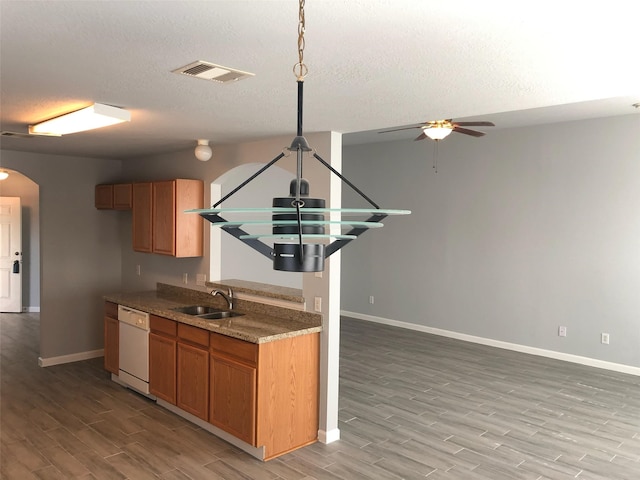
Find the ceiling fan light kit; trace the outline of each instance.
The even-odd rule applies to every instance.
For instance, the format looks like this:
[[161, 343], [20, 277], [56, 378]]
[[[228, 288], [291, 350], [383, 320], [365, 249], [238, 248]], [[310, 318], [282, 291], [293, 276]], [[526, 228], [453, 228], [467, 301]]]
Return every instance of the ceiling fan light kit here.
[[456, 122], [450, 119], [445, 120], [429, 121], [415, 126], [398, 128], [379, 132], [384, 133], [421, 128], [424, 131], [414, 140], [423, 140], [427, 138], [437, 141], [441, 140], [447, 137], [450, 133], [455, 132], [471, 136], [478, 137], [485, 136], [484, 132], [469, 129], [464, 127], [474, 126], [491, 127], [496, 126], [491, 122], [487, 121], [467, 122]]
[[443, 139], [447, 137], [453, 131], [453, 127], [443, 126], [434, 126], [430, 127], [424, 127], [424, 134], [433, 140], [438, 141]]
[[[273, 261], [274, 270], [290, 272], [318, 272], [324, 270], [324, 260], [369, 229], [383, 226], [381, 221], [389, 215], [406, 215], [411, 211], [382, 209], [313, 150], [303, 135], [302, 122], [303, 98], [303, 83], [308, 71], [303, 59], [305, 23], [304, 8], [305, 0], [299, 0], [298, 49], [299, 62], [293, 67], [297, 80], [297, 133], [290, 146], [208, 209], [187, 210], [188, 213], [196, 213]], [[296, 152], [296, 177], [289, 185], [289, 196], [273, 198], [272, 208], [217, 208], [224, 202], [278, 161], [292, 152]], [[310, 197], [309, 182], [302, 177], [303, 157], [305, 153], [311, 155], [370, 204], [372, 208], [362, 209], [336, 209], [326, 208], [325, 199]], [[260, 214], [270, 216], [270, 220], [247, 220], [227, 221], [222, 215]], [[241, 227], [264, 225], [271, 227], [271, 232], [263, 234], [250, 234]], [[350, 215], [368, 217], [363, 221], [343, 221], [341, 217]], [[262, 242], [261, 237], [275, 240], [273, 247]], [[338, 227], [349, 229], [344, 233], [334, 233]]]
[[93, 105], [29, 126], [29, 134], [34, 135], [59, 136], [105, 127], [131, 120], [131, 114], [126, 110], [112, 106], [98, 103], [94, 103]]

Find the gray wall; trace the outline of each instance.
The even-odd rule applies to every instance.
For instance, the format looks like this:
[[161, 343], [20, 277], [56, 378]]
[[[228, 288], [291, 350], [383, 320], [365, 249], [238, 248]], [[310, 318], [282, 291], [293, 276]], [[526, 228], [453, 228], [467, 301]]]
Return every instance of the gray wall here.
[[[453, 134], [438, 145], [438, 174], [433, 172], [434, 143], [406, 141], [344, 147], [343, 172], [383, 207], [412, 209], [412, 216], [387, 218], [384, 229], [368, 233], [343, 251], [342, 310], [371, 316], [628, 365], [640, 366], [640, 177], [640, 116], [634, 114], [619, 117], [516, 129], [492, 130], [488, 136], [479, 139]], [[344, 189], [343, 207], [353, 206], [354, 196]], [[601, 331], [611, 334], [611, 345], [600, 344]], [[567, 338], [557, 337], [558, 325], [568, 327]], [[375, 303], [369, 305], [369, 296], [374, 295]]]
[[27, 177], [11, 169], [9, 178], [0, 182], [0, 196], [21, 197], [22, 231], [22, 307], [28, 311], [40, 311], [40, 223], [39, 188], [37, 184]]
[[36, 154], [2, 150], [2, 166], [22, 173], [40, 186], [40, 215], [41, 333], [40, 356], [44, 359], [103, 348], [102, 294], [120, 289], [121, 265], [119, 223], [118, 211], [99, 211], [94, 208], [94, 184], [118, 180], [120, 175], [121, 161]]

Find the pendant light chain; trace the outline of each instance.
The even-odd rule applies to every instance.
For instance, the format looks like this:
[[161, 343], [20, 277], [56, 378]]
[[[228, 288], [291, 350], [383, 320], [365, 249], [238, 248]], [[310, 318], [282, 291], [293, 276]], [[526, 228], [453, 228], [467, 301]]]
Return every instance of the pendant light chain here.
[[307, 66], [304, 63], [304, 53], [305, 41], [304, 37], [305, 31], [305, 14], [304, 10], [305, 4], [305, 0], [299, 0], [299, 12], [298, 35], [298, 55], [299, 59], [298, 63], [294, 65], [293, 69], [298, 81], [303, 81], [308, 72]]
[[[308, 70], [304, 63], [305, 33], [305, 14], [304, 10], [305, 4], [305, 0], [299, 0], [298, 46], [298, 62], [293, 68], [298, 84], [298, 136], [302, 136], [302, 86]], [[296, 187], [295, 198], [292, 202], [292, 206], [296, 207], [296, 214], [298, 238], [298, 246], [299, 250], [298, 257], [298, 264], [302, 267], [305, 257], [304, 253], [302, 218], [301, 208], [306, 204], [301, 198], [302, 164], [302, 157], [303, 153], [300, 145], [298, 145], [297, 152], [297, 173], [296, 177], [297, 183]]]

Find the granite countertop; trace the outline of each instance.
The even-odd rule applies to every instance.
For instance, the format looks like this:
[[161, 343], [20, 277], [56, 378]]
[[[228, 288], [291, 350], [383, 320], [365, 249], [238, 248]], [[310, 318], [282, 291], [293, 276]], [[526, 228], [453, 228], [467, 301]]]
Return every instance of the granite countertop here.
[[190, 315], [173, 311], [173, 308], [189, 305], [209, 305], [227, 310], [226, 302], [218, 297], [213, 297], [206, 292], [158, 284], [158, 290], [138, 292], [109, 294], [104, 296], [105, 300], [207, 330], [254, 343], [265, 343], [294, 336], [320, 332], [322, 323], [321, 315], [305, 312], [298, 312], [288, 309], [269, 306], [247, 301], [237, 301], [233, 308], [244, 315], [218, 320], [206, 320]]

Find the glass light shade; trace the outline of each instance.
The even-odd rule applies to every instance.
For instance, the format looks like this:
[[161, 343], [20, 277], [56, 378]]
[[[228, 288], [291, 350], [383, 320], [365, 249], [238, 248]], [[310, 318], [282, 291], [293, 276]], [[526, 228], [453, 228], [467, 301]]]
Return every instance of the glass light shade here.
[[131, 114], [126, 110], [120, 108], [102, 104], [96, 103], [88, 107], [30, 126], [29, 127], [29, 134], [57, 136], [100, 128], [131, 120]]
[[441, 140], [447, 137], [453, 130], [452, 128], [438, 126], [436, 127], [424, 128], [424, 132], [426, 136], [433, 140]]
[[194, 154], [198, 160], [203, 161], [208, 161], [212, 156], [212, 150], [210, 146], [208, 140], [197, 140], [198, 144], [195, 148]]
[[5, 171], [0, 171], [0, 181], [7, 179], [9, 175], [9, 173]]
[[[312, 213], [336, 213], [358, 215], [407, 215], [412, 214], [410, 210], [389, 209], [359, 208], [305, 208], [303, 212]], [[221, 208], [201, 209], [195, 209], [185, 210], [184, 213], [208, 214], [231, 213], [295, 213], [298, 211], [294, 208], [273, 207], [257, 208]]]

